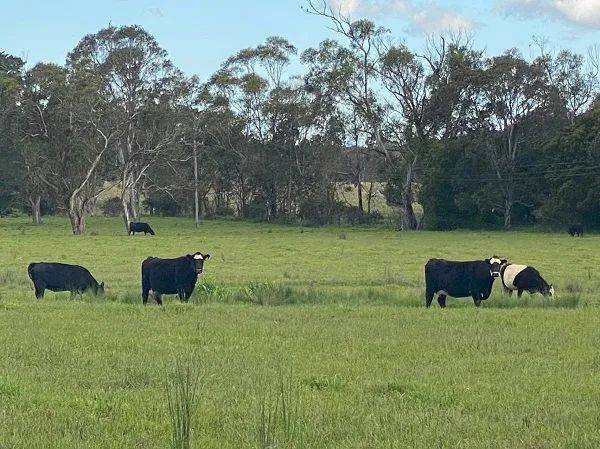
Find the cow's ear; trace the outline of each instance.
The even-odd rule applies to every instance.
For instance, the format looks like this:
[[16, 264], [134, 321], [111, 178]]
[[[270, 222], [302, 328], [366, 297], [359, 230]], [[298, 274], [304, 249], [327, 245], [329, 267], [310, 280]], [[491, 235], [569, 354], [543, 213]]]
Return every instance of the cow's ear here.
[[194, 258], [194, 256], [189, 254], [187, 254], [186, 257], [192, 259]]
[[485, 262], [489, 264], [490, 264], [490, 259], [488, 258], [489, 259], [485, 259]]
[[501, 264], [504, 265], [508, 263], [508, 260], [506, 259], [501, 259]]
[[100, 288], [104, 288], [104, 282], [101, 282], [100, 286], [102, 287]]
[[207, 254], [203, 255], [204, 260], [206, 260], [210, 258], [210, 254]]

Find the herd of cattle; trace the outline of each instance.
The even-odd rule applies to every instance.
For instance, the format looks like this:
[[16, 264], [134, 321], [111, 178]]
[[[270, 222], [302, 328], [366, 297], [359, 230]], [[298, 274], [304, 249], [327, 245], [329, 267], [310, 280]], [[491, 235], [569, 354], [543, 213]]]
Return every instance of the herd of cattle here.
[[[536, 269], [530, 266], [514, 264], [495, 256], [489, 259], [474, 261], [451, 261], [440, 259], [431, 259], [425, 264], [426, 307], [430, 307], [435, 295], [440, 306], [445, 308], [447, 297], [471, 297], [477, 307], [482, 301], [488, 299], [495, 279], [500, 276], [505, 293], [511, 294], [517, 290], [519, 298], [525, 290], [531, 294], [540, 293], [545, 296], [554, 296], [554, 287], [547, 283]], [[141, 263], [142, 301], [145, 305], [151, 293], [158, 304], [162, 305], [161, 294], [177, 294], [181, 301], [188, 301], [194, 290], [198, 275], [202, 274], [205, 261], [210, 258], [210, 254], [196, 253], [168, 260], [150, 256]], [[72, 297], [85, 292], [90, 292], [96, 295], [104, 293], [104, 282], [99, 283], [85, 267], [52, 262], [29, 263], [28, 274], [33, 283], [36, 298], [41, 300], [46, 289], [54, 292], [69, 291]], [[152, 230], [146, 223], [132, 223], [129, 233], [146, 231], [154, 235]]]

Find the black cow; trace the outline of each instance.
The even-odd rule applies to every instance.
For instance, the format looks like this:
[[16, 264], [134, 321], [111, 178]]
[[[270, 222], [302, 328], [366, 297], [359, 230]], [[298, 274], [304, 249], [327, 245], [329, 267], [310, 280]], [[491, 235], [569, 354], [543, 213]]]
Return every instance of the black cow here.
[[510, 295], [516, 290], [520, 299], [523, 291], [527, 291], [531, 294], [538, 292], [545, 296], [554, 296], [554, 288], [544, 280], [536, 269], [530, 266], [513, 264], [507, 264], [502, 267], [501, 271], [501, 275], [504, 291]]
[[150, 257], [142, 262], [142, 294], [143, 304], [147, 303], [149, 292], [153, 291], [156, 302], [161, 305], [161, 294], [177, 294], [180, 300], [188, 300], [193, 292], [198, 275], [202, 273], [204, 262], [210, 258], [210, 254], [203, 254], [198, 252], [173, 259], [162, 259], [154, 257]]
[[425, 266], [426, 295], [426, 307], [430, 307], [434, 294], [439, 293], [437, 300], [441, 307], [446, 307], [446, 297], [472, 297], [476, 306], [480, 306], [482, 300], [489, 298], [495, 278], [500, 276], [501, 266], [508, 262], [495, 256], [490, 259], [462, 262], [439, 259], [430, 259]]
[[577, 235], [579, 237], [583, 237], [583, 226], [578, 224], [574, 224], [576, 225], [571, 225], [568, 229], [568, 233], [573, 237]]
[[34, 285], [36, 298], [39, 299], [43, 298], [45, 289], [55, 292], [66, 291], [71, 291], [71, 299], [77, 294], [82, 294], [86, 291], [89, 291], [96, 295], [104, 293], [104, 282], [99, 284], [87, 269], [81, 266], [58, 263], [40, 262], [42, 263], [31, 263], [28, 267], [28, 274]]
[[129, 225], [129, 229], [128, 234], [131, 235], [131, 234], [135, 235], [136, 232], [144, 232], [144, 235], [148, 234], [155, 235], [155, 233], [149, 225], [150, 224], [139, 222], [131, 222]]

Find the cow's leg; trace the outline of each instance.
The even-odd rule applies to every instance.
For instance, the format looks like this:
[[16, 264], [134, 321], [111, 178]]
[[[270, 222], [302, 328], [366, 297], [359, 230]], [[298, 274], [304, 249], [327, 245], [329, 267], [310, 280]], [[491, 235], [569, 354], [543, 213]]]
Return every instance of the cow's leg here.
[[473, 294], [472, 297], [474, 301], [474, 303], [476, 307], [480, 307], [482, 299], [477, 295]]
[[45, 290], [45, 284], [41, 282], [37, 282], [39, 283], [34, 283], [35, 296], [38, 300], [43, 298]]
[[150, 289], [145, 286], [143, 286], [142, 292], [142, 296], [143, 304], [146, 305], [147, 303]]
[[523, 291], [524, 290], [519, 289], [518, 292], [518, 298], [521, 298]]
[[162, 302], [160, 293], [156, 292], [154, 292], [154, 296], [155, 300], [156, 301], [158, 305], [162, 305]]
[[183, 301], [184, 299], [184, 291], [180, 289], [181, 290], [178, 290], [177, 294], [180, 301]]
[[446, 306], [446, 300], [447, 296], [444, 294], [440, 294], [437, 299], [437, 301], [441, 308], [445, 308]]
[[426, 306], [428, 309], [431, 305], [435, 292], [431, 290], [426, 290], [426, 294], [425, 296], [426, 302]]

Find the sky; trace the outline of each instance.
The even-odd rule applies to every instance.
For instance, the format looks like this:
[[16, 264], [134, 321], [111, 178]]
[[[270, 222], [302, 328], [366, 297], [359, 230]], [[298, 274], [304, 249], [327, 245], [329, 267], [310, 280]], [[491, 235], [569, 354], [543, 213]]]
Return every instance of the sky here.
[[[304, 12], [305, 0], [88, 0], [84, 1], [60, 0], [0, 0], [0, 10], [4, 15], [0, 29], [0, 50], [24, 58], [29, 68], [41, 61], [63, 64], [67, 54], [85, 34], [93, 33], [106, 26], [138, 24], [151, 33], [168, 53], [173, 62], [188, 75], [197, 75], [202, 79], [208, 78], [226, 58], [243, 48], [256, 46], [272, 35], [284, 36], [301, 51], [318, 45], [321, 40], [336, 37], [327, 20]], [[542, 36], [556, 49], [568, 49], [585, 54], [590, 46], [600, 44], [600, 0], [327, 0], [334, 9], [353, 19], [366, 17], [391, 30], [393, 36], [415, 50], [423, 49], [427, 34], [459, 29], [473, 32], [475, 47], [484, 49], [489, 57], [510, 48], [519, 48], [526, 58], [532, 55], [532, 36]]]

